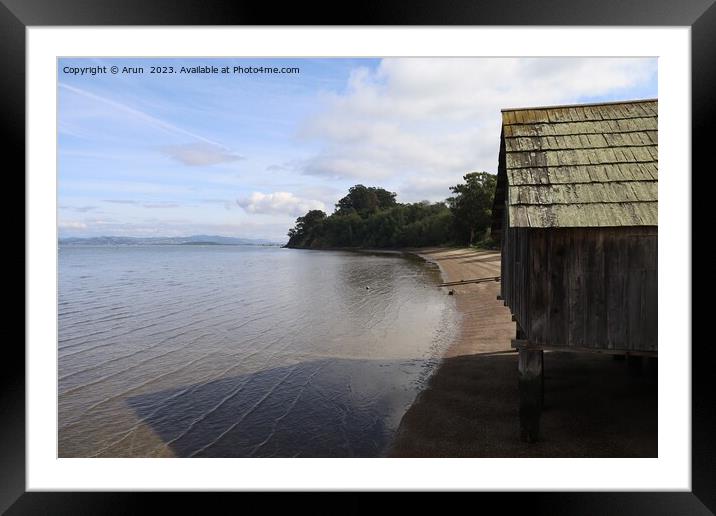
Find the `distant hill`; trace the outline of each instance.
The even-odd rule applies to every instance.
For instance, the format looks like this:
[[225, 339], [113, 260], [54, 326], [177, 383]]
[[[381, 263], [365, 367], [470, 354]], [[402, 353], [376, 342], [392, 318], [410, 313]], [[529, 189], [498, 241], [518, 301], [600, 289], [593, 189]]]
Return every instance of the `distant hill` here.
[[270, 245], [282, 245], [278, 243], [263, 239], [256, 239], [240, 238], [210, 235], [195, 235], [184, 237], [125, 237], [107, 236], [83, 238], [71, 237], [58, 239], [61, 246], [83, 245], [106, 246], [141, 245]]

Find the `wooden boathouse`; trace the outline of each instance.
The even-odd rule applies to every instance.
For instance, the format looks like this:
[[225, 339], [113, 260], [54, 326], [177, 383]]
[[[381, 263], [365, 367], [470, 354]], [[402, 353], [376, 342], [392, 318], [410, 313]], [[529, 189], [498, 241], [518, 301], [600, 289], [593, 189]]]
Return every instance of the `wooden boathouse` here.
[[501, 298], [511, 310], [518, 332], [512, 346], [519, 350], [520, 426], [522, 440], [535, 441], [538, 435], [543, 393], [543, 350], [610, 353], [632, 356], [657, 355], [657, 241], [658, 169], [657, 142], [658, 100], [652, 100], [503, 110], [497, 182], [493, 208], [492, 236], [501, 246]]

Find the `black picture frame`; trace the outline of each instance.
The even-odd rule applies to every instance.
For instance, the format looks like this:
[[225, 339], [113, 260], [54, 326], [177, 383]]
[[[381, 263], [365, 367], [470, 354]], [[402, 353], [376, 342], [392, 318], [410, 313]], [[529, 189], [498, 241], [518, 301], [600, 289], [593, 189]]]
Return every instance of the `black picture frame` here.
[[[25, 28], [31, 26], [192, 25], [485, 25], [586, 26], [591, 25], [630, 26], [690, 26], [692, 41], [692, 160], [694, 171], [702, 164], [707, 175], [712, 167], [707, 167], [709, 128], [716, 113], [713, 93], [716, 76], [716, 7], [713, 0], [604, 0], [599, 2], [580, 0], [521, 1], [517, 0], [469, 0], [400, 2], [396, 0], [368, 1], [353, 5], [286, 3], [279, 8], [272, 4], [191, 0], [0, 0], [0, 97], [6, 152], [15, 156], [16, 168], [6, 167], [6, 173], [16, 175], [25, 162]], [[713, 514], [716, 510], [716, 445], [716, 410], [712, 344], [694, 339], [691, 344], [692, 358], [692, 492], [588, 493], [487, 493], [479, 495], [498, 502], [501, 512], [521, 507], [533, 513], [566, 514]], [[148, 509], [148, 494], [25, 492], [25, 354], [17, 339], [6, 338], [0, 396], [0, 510], [12, 514], [128, 514]], [[372, 502], [350, 493], [340, 512], [363, 512], [371, 509]], [[25, 253], [13, 253], [10, 263], [22, 261], [25, 270]], [[697, 314], [701, 305], [690, 299], [684, 299]], [[685, 281], [691, 282], [690, 271], [679, 271]], [[422, 496], [416, 496], [411, 503], [423, 505]]]

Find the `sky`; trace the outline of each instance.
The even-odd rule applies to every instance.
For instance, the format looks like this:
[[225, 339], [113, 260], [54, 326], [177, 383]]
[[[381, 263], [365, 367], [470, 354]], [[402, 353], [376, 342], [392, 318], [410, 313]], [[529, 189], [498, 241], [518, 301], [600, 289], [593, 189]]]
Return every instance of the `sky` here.
[[[519, 58], [251, 59], [82, 59], [58, 60], [58, 220], [60, 237], [220, 235], [285, 242], [288, 229], [308, 210], [321, 209], [331, 214], [337, 201], [355, 184], [382, 187], [397, 193], [398, 202], [441, 201], [450, 195], [449, 187], [461, 182], [463, 174], [474, 171], [496, 173], [502, 108], [657, 98], [657, 60], [653, 58]], [[233, 73], [234, 67], [299, 68], [299, 73]], [[180, 69], [215, 65], [221, 73], [182, 73]], [[173, 73], [150, 73], [152, 67], [173, 67]], [[106, 67], [105, 73], [87, 73], [93, 67]], [[144, 69], [134, 73], [123, 67]]]

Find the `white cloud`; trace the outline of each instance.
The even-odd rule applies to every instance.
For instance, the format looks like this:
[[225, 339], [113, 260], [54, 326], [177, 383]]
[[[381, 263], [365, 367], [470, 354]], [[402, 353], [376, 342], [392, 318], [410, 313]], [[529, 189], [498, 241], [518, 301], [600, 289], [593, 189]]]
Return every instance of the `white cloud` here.
[[477, 170], [496, 171], [500, 129], [500, 110], [504, 108], [573, 103], [598, 96], [618, 95], [627, 89], [649, 84], [656, 70], [656, 59], [550, 58], [499, 59], [491, 58], [383, 59], [377, 69], [358, 68], [351, 74], [345, 94], [324, 94], [325, 106], [321, 113], [306, 121], [299, 133], [301, 137], [320, 143], [321, 151], [299, 165], [304, 174], [349, 180], [366, 181], [397, 191], [403, 202], [423, 199], [440, 200], [451, 194], [446, 188], [460, 181], [464, 173]]
[[146, 208], [150, 209], [154, 209], [177, 208], [182, 206], [180, 203], [169, 201], [143, 202], [138, 200], [122, 199], [105, 199], [104, 202], [109, 203], [121, 205], [134, 206]]
[[314, 209], [325, 210], [325, 204], [320, 201], [300, 198], [289, 192], [277, 192], [266, 194], [259, 192], [253, 192], [249, 197], [237, 200], [237, 204], [249, 213], [298, 216], [303, 215], [308, 211]]
[[139, 205], [139, 201], [135, 200], [123, 199], [105, 199], [104, 202], [115, 204], [135, 205]]
[[79, 221], [60, 221], [57, 226], [62, 230], [69, 230], [86, 229], [88, 224]]
[[171, 158], [189, 166], [205, 166], [236, 161], [244, 158], [234, 153], [222, 146], [202, 142], [187, 144], [162, 147], [162, 151]]
[[97, 206], [78, 206], [60, 205], [59, 208], [60, 209], [78, 212], [79, 213], [86, 213], [90, 211], [97, 210]]

